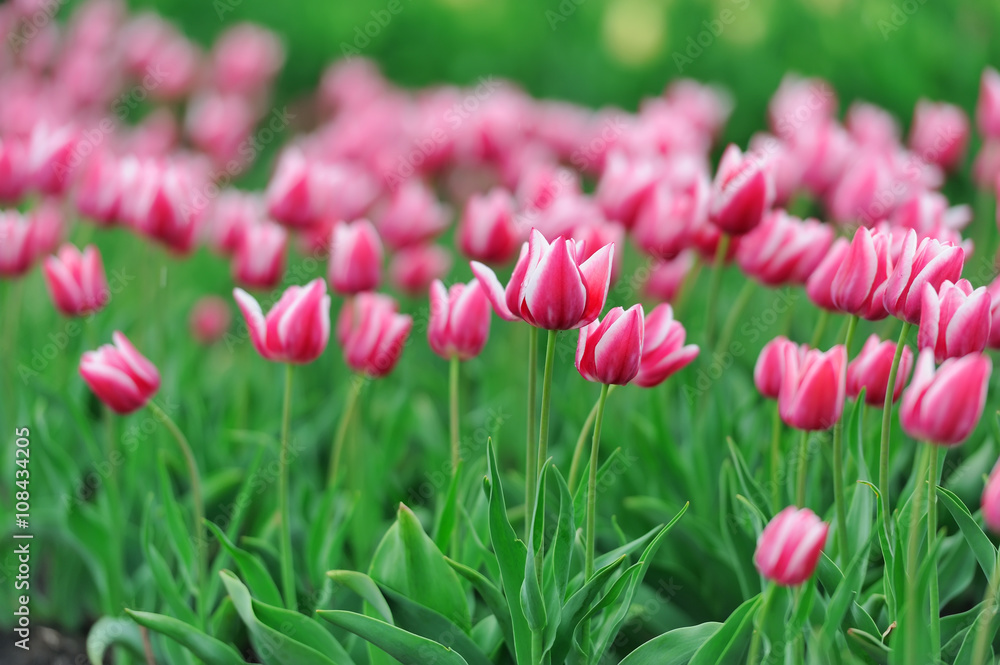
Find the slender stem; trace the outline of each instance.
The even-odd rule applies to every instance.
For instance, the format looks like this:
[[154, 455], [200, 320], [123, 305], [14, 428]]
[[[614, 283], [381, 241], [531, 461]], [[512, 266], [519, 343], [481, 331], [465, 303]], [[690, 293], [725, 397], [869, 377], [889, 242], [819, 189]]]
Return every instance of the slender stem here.
[[[793, 638], [792, 659], [792, 665], [802, 665], [805, 661], [805, 645], [802, 632], [800, 629]], [[793, 612], [798, 612], [801, 605], [804, 593], [801, 585], [794, 590], [795, 599], [794, 602]]]
[[[846, 504], [844, 493], [843, 448], [843, 414], [834, 425], [833, 436], [833, 476], [837, 526], [837, 539], [841, 566], [845, 571], [849, 561], [850, 554], [847, 539], [847, 527]], [[848, 320], [847, 330], [845, 334], [844, 344], [849, 358], [850, 350], [859, 317], [851, 315]]]
[[889, 468], [891, 419], [894, 389], [900, 361], [909, 331], [912, 326], [909, 322], [904, 322], [902, 327], [888, 378], [885, 401], [883, 409], [880, 444], [879, 487], [885, 528], [888, 534], [891, 521], [889, 490]]
[[928, 476], [930, 446], [925, 445], [919, 453], [919, 463], [914, 490], [910, 502], [910, 527], [908, 541], [906, 574], [907, 582], [906, 607], [907, 635], [906, 656], [905, 663], [919, 663], [919, 631], [925, 629], [919, 624], [923, 623], [918, 617], [920, 603], [917, 597], [917, 583], [919, 559], [920, 540], [919, 536], [920, 508], [922, 504], [925, 482]]
[[825, 309], [821, 309], [815, 325], [813, 335], [810, 342], [810, 348], [816, 348], [821, 341], [829, 320], [829, 311]]
[[707, 307], [704, 333], [706, 342], [705, 347], [710, 349], [714, 347], [715, 310], [721, 284], [721, 280], [726, 257], [732, 238], [726, 233], [722, 233], [718, 244], [713, 266], [713, 272], [711, 279]]
[[996, 610], [997, 587], [1000, 582], [1000, 559], [997, 558], [984, 595], [984, 606], [978, 621], [978, 627], [975, 639], [972, 663], [974, 665], [986, 665], [992, 633], [990, 629]]
[[597, 406], [597, 412], [592, 443], [589, 469], [586, 514], [587, 546], [585, 564], [584, 580], [589, 580], [594, 572], [596, 532], [597, 474], [599, 461], [600, 441], [604, 410], [609, 389], [609, 385], [603, 384]]
[[[927, 505], [927, 546], [928, 556], [931, 556], [936, 537], [937, 525], [937, 507], [936, 490], [938, 482], [938, 446], [933, 444], [927, 444], [929, 448], [928, 490]], [[938, 662], [941, 648], [940, 641], [940, 609], [938, 575], [936, 561], [932, 566], [929, 585], [930, 600], [931, 652], [931, 662]]]
[[[548, 444], [552, 377], [555, 357], [555, 349], [558, 331], [551, 329], [548, 333], [542, 388], [542, 402], [541, 406], [536, 473], [542, 467], [548, 456]], [[538, 509], [540, 525], [538, 539], [538, 552], [535, 558], [535, 570], [538, 583], [542, 585], [544, 548], [544, 522], [545, 518], [544, 507]], [[528, 515], [534, 515], [533, 505], [528, 507]], [[540, 498], [536, 496], [535, 501], [543, 504]], [[537, 479], [531, 481], [536, 484]], [[533, 543], [528, 544], [533, 547]]]
[[715, 347], [715, 354], [724, 353], [729, 345], [738, 322], [742, 314], [757, 288], [756, 282], [751, 279], [746, 279], [742, 288], [736, 299], [732, 305], [723, 327], [718, 341]]
[[[204, 588], [204, 582], [206, 566], [206, 555], [205, 540], [202, 535], [204, 527], [204, 511], [201, 482], [197, 464], [188, 440], [167, 413], [151, 399], [147, 405], [157, 419], [165, 425], [178, 445], [186, 464], [191, 485], [191, 492], [193, 508], [194, 526], [193, 533], [197, 551], [196, 578], [199, 590]], [[204, 613], [206, 609], [203, 602], [204, 592], [199, 592], [197, 600], [199, 616], [204, 621]]]
[[527, 424], [526, 445], [526, 461], [525, 484], [526, 497], [525, 506], [525, 539], [527, 542], [531, 526], [530, 516], [533, 510], [535, 499], [537, 468], [536, 422], [535, 418], [537, 383], [538, 329], [529, 325], [528, 375], [526, 420]]
[[761, 605], [756, 616], [749, 657], [747, 661], [747, 665], [757, 665], [761, 658], [760, 650], [762, 642], [762, 634], [760, 627], [766, 620], [772, 604], [771, 600], [775, 593], [776, 585], [770, 584], [763, 592], [763, 597]]
[[[120, 572], [123, 568], [123, 539], [121, 534], [124, 530], [125, 518], [121, 504], [121, 491], [118, 478], [118, 466], [123, 463], [124, 459], [121, 454], [115, 430], [115, 420], [112, 412], [107, 406], [103, 407], [108, 443], [108, 454], [109, 472], [106, 484], [107, 488], [108, 508], [111, 523], [120, 526], [111, 530], [112, 536], [111, 551], [116, 565]], [[121, 582], [112, 570], [108, 580], [108, 602], [113, 613], [117, 615], [122, 609]]]
[[335, 436], [328, 475], [328, 485], [331, 486], [337, 481], [344, 447], [350, 423], [356, 410], [360, 394], [365, 382], [364, 376], [356, 375], [351, 379], [351, 385], [344, 406]]
[[450, 427], [451, 449], [451, 461], [453, 474], [457, 474], [460, 460], [459, 409], [459, 394], [460, 360], [457, 356], [453, 356], [450, 362]]
[[544, 636], [541, 630], [532, 631], [532, 643], [531, 648], [532, 656], [531, 655], [532, 665], [542, 665], [543, 661], [544, 641]]
[[[571, 495], [574, 495], [578, 484], [584, 450], [590, 429], [595, 421], [600, 403], [598, 399], [592, 408], [582, 428], [574, 449], [569, 475], [568, 486]], [[615, 385], [610, 385], [608, 392], [609, 396], [618, 387]]]
[[292, 388], [293, 365], [289, 362], [286, 366], [285, 385], [285, 392], [283, 408], [281, 438], [281, 456], [279, 460], [279, 500], [281, 527], [281, 577], [286, 606], [290, 609], [297, 610], [297, 599], [295, 587], [294, 566], [292, 550], [289, 502], [288, 471], [290, 464], [290, 443], [289, 439], [291, 394]]
[[807, 457], [809, 431], [803, 430], [801, 434], [799, 450], [796, 498], [796, 506], [805, 508], [806, 488], [808, 472]]
[[782, 422], [777, 402], [774, 404], [772, 427], [771, 454], [771, 488], [773, 509], [776, 513], [781, 505], [781, 486], [780, 481], [781, 459], [781, 438]]

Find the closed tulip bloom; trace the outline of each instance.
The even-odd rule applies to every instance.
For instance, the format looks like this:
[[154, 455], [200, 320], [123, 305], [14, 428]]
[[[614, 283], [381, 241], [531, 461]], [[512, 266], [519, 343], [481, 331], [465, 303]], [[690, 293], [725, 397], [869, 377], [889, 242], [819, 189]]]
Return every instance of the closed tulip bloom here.
[[614, 245], [606, 245], [585, 261], [578, 260], [582, 249], [570, 239], [559, 236], [551, 244], [534, 228], [528, 243], [524, 246], [507, 287], [503, 288], [492, 269], [478, 262], [472, 262], [472, 270], [486, 289], [488, 297], [498, 315], [507, 321], [522, 320], [536, 327], [549, 330], [566, 330], [580, 328], [596, 320], [605, 303], [610, 283]]
[[996, 533], [1000, 533], [1000, 461], [997, 461], [986, 482], [981, 499], [982, 514], [985, 523], [989, 529]]
[[629, 228], [634, 225], [638, 212], [652, 193], [663, 174], [661, 164], [649, 158], [636, 158], [627, 156], [618, 150], [609, 155], [595, 193], [595, 199], [608, 219], [616, 221]]
[[230, 255], [236, 251], [246, 230], [266, 220], [263, 201], [259, 195], [229, 188], [220, 194], [207, 217], [204, 233], [208, 245], [215, 251], [223, 255]]
[[710, 219], [720, 230], [731, 235], [744, 235], [760, 224], [765, 214], [773, 204], [775, 193], [770, 171], [759, 156], [749, 153], [744, 155], [736, 145], [730, 145], [722, 156], [713, 186], [713, 194], [710, 209]]
[[291, 147], [284, 150], [279, 157], [273, 174], [266, 188], [265, 197], [268, 214], [279, 223], [296, 228], [306, 228], [317, 222], [319, 214], [318, 195], [315, 190], [313, 170], [317, 167], [309, 161], [300, 147]]
[[452, 254], [441, 246], [433, 244], [411, 246], [398, 251], [392, 257], [389, 267], [389, 280], [393, 287], [410, 296], [418, 296], [425, 293], [434, 280], [444, 278], [450, 270], [452, 263]]
[[398, 249], [426, 242], [440, 234], [448, 227], [449, 221], [447, 211], [437, 200], [433, 192], [419, 180], [409, 180], [396, 189], [383, 212], [376, 220], [377, 227], [382, 238], [391, 249]]
[[642, 355], [644, 330], [642, 305], [635, 305], [626, 311], [619, 307], [611, 309], [602, 321], [596, 320], [580, 329], [575, 362], [577, 369], [586, 380], [604, 384], [625, 385], [635, 378], [638, 372]]
[[225, 300], [217, 296], [204, 296], [197, 301], [191, 311], [189, 318], [189, 325], [192, 335], [200, 344], [209, 345], [222, 338], [229, 329], [231, 318], [230, 306]]
[[515, 255], [523, 238], [523, 233], [519, 232], [515, 219], [515, 206], [513, 197], [505, 189], [495, 188], [487, 194], [474, 194], [467, 202], [457, 230], [458, 245], [463, 254], [471, 259], [487, 263], [505, 263]]
[[829, 311], [838, 311], [832, 297], [832, 285], [835, 277], [850, 250], [850, 244], [845, 238], [837, 238], [833, 243], [823, 259], [806, 282], [806, 292], [808, 297], [816, 306]]
[[986, 288], [991, 298], [990, 315], [991, 320], [990, 333], [987, 345], [990, 349], [1000, 350], [1000, 278], [997, 278]]
[[0, 276], [9, 277], [14, 277], [22, 275], [27, 272], [32, 265], [36, 257], [34, 236], [36, 227], [20, 213], [12, 209], [11, 211], [0, 211]]
[[365, 292], [345, 303], [338, 318], [336, 332], [338, 341], [343, 349], [345, 361], [353, 370], [375, 378], [387, 375], [395, 366], [401, 354], [412, 326], [412, 317], [397, 313], [397, 304], [389, 295]]
[[124, 221], [138, 232], [162, 242], [174, 251], [182, 254], [191, 251], [200, 218], [195, 200], [201, 194], [198, 190], [201, 176], [189, 165], [179, 163], [163, 164], [153, 160], [148, 160], [138, 164], [133, 163], [128, 167], [137, 169], [131, 189], [123, 191], [121, 211]]
[[[843, 223], [861, 223], [868, 225], [886, 218], [892, 211], [891, 205], [887, 206], [883, 199], [895, 184], [889, 159], [880, 149], [868, 148], [847, 162], [847, 165], [825, 196], [827, 209], [834, 220]], [[895, 197], [890, 197], [890, 204], [894, 203]]]
[[924, 287], [923, 302], [918, 335], [918, 348], [923, 349], [933, 349], [937, 363], [946, 359], [982, 352], [989, 340], [991, 328], [991, 297], [984, 286], [974, 290], [969, 281], [961, 278], [956, 284], [946, 280], [936, 292], [928, 283]]
[[46, 122], [41, 122], [34, 127], [30, 137], [27, 156], [30, 184], [39, 191], [46, 194], [59, 195], [66, 191], [73, 181], [70, 175], [79, 161], [79, 157], [75, 155], [77, 143], [79, 136], [77, 130], [69, 126], [54, 127]]
[[780, 417], [785, 423], [800, 430], [816, 431], [829, 429], [838, 421], [842, 413], [845, 398], [847, 353], [844, 345], [838, 345], [825, 352], [810, 348], [801, 354], [797, 348], [785, 347], [784, 372], [778, 399]]
[[937, 165], [946, 170], [951, 170], [958, 166], [965, 155], [970, 130], [967, 116], [961, 108], [947, 103], [937, 103], [921, 99], [916, 104], [909, 139], [909, 145], [912, 151], [926, 161]]
[[630, 233], [639, 248], [657, 258], [669, 259], [675, 257], [692, 243], [692, 230], [705, 224], [707, 220], [711, 186], [703, 169], [692, 167], [690, 171], [669, 183], [661, 181], [637, 211], [635, 222]]
[[825, 257], [833, 241], [833, 228], [814, 219], [801, 220], [782, 210], [776, 210], [767, 214], [763, 223], [742, 238], [736, 256], [737, 262], [745, 273], [768, 285], [774, 286], [789, 283], [805, 283]]
[[904, 239], [901, 253], [887, 282], [884, 297], [884, 305], [889, 314], [912, 324], [920, 324], [924, 285], [928, 284], [936, 291], [946, 280], [956, 282], [960, 278], [964, 262], [964, 252], [962, 248], [949, 243], [944, 243], [932, 238], [925, 238], [918, 243], [915, 231], [909, 229]]
[[693, 250], [685, 250], [675, 258], [665, 261], [658, 261], [651, 267], [649, 276], [643, 287], [644, 293], [649, 297], [662, 302], [672, 302], [677, 295], [694, 264], [695, 254]]
[[976, 123], [980, 133], [988, 138], [1000, 138], [1000, 75], [993, 67], [987, 67], [983, 72], [980, 83], [979, 96], [976, 108]]
[[121, 173], [120, 160], [108, 151], [99, 151], [82, 168], [75, 189], [75, 203], [77, 211], [101, 225], [110, 225], [118, 221], [119, 211], [122, 195], [121, 190], [125, 180]]
[[903, 393], [900, 408], [900, 424], [905, 432], [916, 439], [947, 446], [959, 444], [970, 435], [981, 418], [985, 404], [992, 367], [991, 359], [987, 356], [975, 354], [946, 360], [935, 371], [934, 352], [926, 348], [919, 355], [914, 374], [909, 386]]
[[882, 233], [869, 231], [866, 227], [859, 227], [831, 283], [830, 300], [837, 310], [872, 321], [885, 319], [888, 315], [883, 302], [887, 279], [892, 268], [890, 257], [891, 239]]
[[756, 362], [754, 372], [754, 382], [760, 394], [766, 398], [774, 400], [778, 399], [784, 375], [785, 353], [787, 347], [798, 351], [800, 347], [782, 335], [768, 342], [761, 351]]
[[285, 254], [287, 242], [287, 233], [283, 227], [269, 222], [264, 222], [249, 227], [244, 230], [232, 261], [232, 274], [236, 282], [248, 288], [268, 289], [276, 287], [280, 282], [284, 272]]
[[428, 341], [433, 351], [444, 359], [458, 358], [463, 361], [480, 355], [488, 338], [491, 318], [491, 307], [485, 292], [476, 278], [467, 284], [456, 283], [447, 289], [440, 280], [434, 280], [430, 288], [430, 318], [428, 330]]
[[62, 246], [56, 256], [47, 257], [43, 264], [45, 279], [49, 292], [57, 308], [66, 316], [79, 316], [100, 310], [107, 303], [110, 294], [100, 253], [95, 246], [89, 244], [81, 254], [79, 249], [72, 245], [67, 244]]
[[128, 414], [144, 406], [156, 393], [160, 385], [160, 376], [158, 370], [149, 360], [142, 356], [121, 332], [115, 331], [113, 335], [113, 345], [104, 345], [95, 351], [84, 352], [80, 362], [79, 372], [92, 391], [111, 409], [120, 414]]
[[329, 265], [329, 279], [331, 287], [338, 293], [348, 295], [376, 289], [381, 282], [384, 253], [382, 243], [374, 226], [366, 218], [354, 222], [338, 224], [333, 229]]
[[643, 320], [644, 329], [641, 358], [638, 373], [632, 383], [644, 387], [652, 387], [658, 385], [693, 361], [699, 352], [699, 346], [691, 344], [685, 345], [686, 332], [682, 324], [674, 319], [672, 307], [668, 304], [664, 303], [655, 307]]
[[799, 586], [813, 575], [826, 541], [829, 526], [810, 510], [806, 508], [799, 509], [790, 506], [778, 513], [767, 525], [759, 537], [754, 557], [755, 566], [764, 577], [781, 586]]
[[[868, 405], [880, 408], [884, 407], [889, 375], [897, 344], [891, 341], [881, 341], [874, 333], [867, 340], [858, 356], [849, 363], [847, 371], [847, 395], [852, 399], [857, 399], [862, 389], [865, 389], [865, 401]], [[899, 399], [913, 366], [913, 353], [908, 346], [904, 346], [898, 368], [893, 394], [893, 403]]]
[[0, 140], [0, 203], [10, 204], [17, 203], [23, 196], [28, 177], [26, 160], [24, 156], [25, 149], [21, 142], [9, 140]]
[[214, 83], [220, 90], [252, 95], [266, 89], [280, 69], [284, 61], [284, 51], [280, 42], [273, 32], [250, 23], [244, 23], [228, 28], [215, 42], [211, 56], [211, 76]]
[[251, 340], [262, 357], [271, 361], [303, 364], [311, 362], [321, 355], [329, 340], [330, 326], [330, 297], [327, 292], [325, 279], [317, 278], [303, 286], [292, 286], [287, 289], [269, 313], [265, 317], [257, 300], [241, 289], [234, 289], [234, 297], [246, 321]]

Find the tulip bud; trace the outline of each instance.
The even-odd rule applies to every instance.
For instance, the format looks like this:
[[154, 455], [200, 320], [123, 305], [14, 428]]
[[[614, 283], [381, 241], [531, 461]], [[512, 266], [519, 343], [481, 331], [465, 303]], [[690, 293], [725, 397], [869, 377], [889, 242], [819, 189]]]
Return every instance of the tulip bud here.
[[990, 357], [974, 354], [946, 360], [935, 371], [933, 350], [925, 349], [919, 355], [914, 374], [909, 386], [903, 393], [899, 412], [902, 429], [913, 438], [935, 444], [949, 446], [959, 444], [971, 434], [982, 415], [985, 404], [992, 364]]
[[384, 257], [382, 243], [374, 226], [366, 218], [353, 222], [336, 225], [333, 230], [329, 264], [329, 279], [331, 287], [339, 294], [348, 295], [376, 289], [381, 282], [382, 265]]
[[918, 348], [934, 350], [936, 362], [942, 362], [946, 359], [981, 353], [989, 340], [991, 328], [991, 297], [984, 286], [974, 290], [968, 280], [962, 279], [955, 283], [946, 280], [937, 292], [930, 284], [925, 284], [918, 336]]
[[[891, 341], [881, 341], [874, 333], [868, 338], [858, 356], [849, 363], [847, 371], [847, 395], [852, 399], [857, 399], [862, 389], [865, 389], [865, 401], [868, 405], [880, 408], [884, 407], [889, 375], [896, 350], [896, 343]], [[913, 352], [904, 344], [897, 372], [893, 394], [893, 403], [898, 400], [906, 383], [913, 365]]]
[[619, 307], [614, 308], [608, 312], [603, 321], [596, 320], [580, 329], [575, 362], [577, 369], [586, 380], [606, 384], [625, 385], [635, 378], [638, 372], [643, 349], [643, 311], [641, 305], [635, 305], [626, 311]]
[[776, 210], [767, 214], [763, 223], [742, 238], [736, 254], [736, 260], [745, 273], [767, 285], [774, 286], [789, 283], [805, 283], [825, 257], [833, 241], [833, 228], [813, 219], [801, 220], [788, 214], [783, 210]]
[[467, 284], [454, 284], [448, 290], [440, 280], [434, 280], [430, 288], [430, 319], [428, 329], [428, 341], [433, 351], [444, 359], [450, 359], [454, 357], [465, 360], [478, 356], [484, 347], [489, 335], [491, 316], [491, 307], [484, 290], [476, 278]]
[[234, 296], [246, 321], [251, 340], [262, 357], [275, 362], [302, 363], [311, 362], [321, 355], [328, 342], [330, 330], [330, 297], [327, 293], [325, 280], [318, 278], [303, 286], [289, 286], [265, 318], [259, 303], [251, 295], [239, 288], [233, 290]]
[[394, 253], [389, 266], [389, 281], [397, 289], [409, 296], [418, 296], [425, 293], [434, 280], [444, 278], [451, 268], [452, 256], [445, 248], [435, 244], [409, 246]]
[[120, 414], [130, 413], [144, 406], [156, 393], [160, 385], [160, 375], [156, 368], [149, 360], [142, 356], [121, 332], [116, 331], [113, 335], [114, 345], [104, 345], [95, 351], [84, 352], [80, 362], [79, 372], [92, 391], [110, 408]]
[[807, 508], [798, 509], [790, 506], [778, 513], [767, 525], [759, 537], [754, 557], [755, 566], [764, 577], [782, 586], [798, 586], [810, 578], [814, 572], [825, 544], [829, 527]]
[[964, 111], [956, 106], [944, 103], [936, 103], [921, 99], [915, 107], [909, 140], [910, 149], [927, 162], [935, 164], [946, 170], [951, 170], [959, 166], [965, 154], [969, 136], [969, 121]]
[[850, 244], [843, 238], [837, 238], [832, 244], [826, 255], [806, 282], [806, 292], [808, 297], [816, 306], [829, 311], [838, 311], [832, 299], [832, 287], [834, 279], [849, 252]]
[[67, 316], [80, 316], [98, 311], [104, 307], [110, 296], [100, 253], [94, 245], [87, 246], [82, 254], [74, 245], [67, 244], [60, 248], [57, 256], [51, 256], [45, 259], [43, 269], [47, 286], [54, 303], [61, 312]]
[[784, 375], [784, 364], [785, 350], [788, 346], [798, 351], [800, 347], [783, 336], [779, 336], [768, 342], [761, 351], [756, 363], [754, 371], [754, 382], [761, 395], [769, 399], [778, 399]]
[[287, 233], [283, 227], [269, 222], [264, 222], [252, 226], [244, 230], [232, 262], [232, 273], [236, 282], [249, 288], [267, 289], [276, 287], [281, 281], [284, 270], [285, 253], [287, 242]]
[[830, 288], [830, 301], [837, 310], [870, 320], [881, 320], [888, 316], [883, 303], [885, 287], [891, 268], [890, 255], [891, 239], [878, 232], [872, 234], [866, 227], [859, 227], [843, 259], [833, 277]]
[[496, 187], [487, 194], [475, 194], [468, 200], [457, 230], [459, 248], [466, 257], [487, 263], [504, 263], [511, 259], [517, 251], [523, 237], [518, 231], [514, 216], [515, 212], [513, 197], [505, 190]]
[[197, 301], [191, 311], [189, 318], [189, 325], [192, 335], [200, 344], [209, 345], [222, 338], [229, 329], [231, 318], [230, 308], [225, 300], [217, 296], [204, 296]]
[[399, 359], [412, 326], [412, 317], [397, 313], [397, 303], [389, 296], [365, 291], [345, 303], [338, 318], [336, 332], [338, 341], [343, 348], [345, 360], [353, 370], [375, 378], [384, 376], [392, 371]]
[[13, 211], [0, 211], [0, 276], [11, 277], [20, 276], [27, 272], [36, 258], [34, 237], [36, 229], [34, 225], [18, 212]]
[[608, 219], [616, 221], [629, 228], [634, 225], [638, 212], [652, 193], [662, 174], [662, 168], [659, 163], [648, 158], [631, 158], [618, 151], [614, 151], [609, 155], [595, 193], [595, 199]]
[[386, 208], [376, 220], [376, 225], [381, 237], [392, 250], [426, 242], [443, 232], [448, 227], [448, 216], [445, 208], [440, 205], [431, 190], [419, 180], [410, 180], [399, 187], [392, 195]]
[[749, 153], [744, 155], [736, 145], [730, 145], [722, 156], [713, 186], [712, 200], [710, 210], [710, 219], [720, 230], [731, 235], [744, 235], [761, 223], [762, 219], [773, 203], [775, 195], [771, 174], [760, 156]]
[[682, 324], [674, 320], [672, 307], [665, 303], [657, 306], [644, 318], [643, 325], [642, 355], [638, 373], [632, 383], [644, 387], [652, 387], [658, 385], [693, 361], [700, 351], [698, 346], [691, 344], [685, 345], [686, 332]]
[[262, 199], [257, 195], [233, 189], [222, 191], [211, 209], [211, 213], [207, 216], [204, 231], [206, 242], [213, 250], [223, 255], [230, 255], [237, 250], [247, 229], [264, 222], [266, 218]]
[[780, 416], [785, 423], [800, 430], [815, 431], [830, 429], [839, 419], [844, 406], [846, 383], [846, 349], [842, 344], [824, 352], [814, 349], [805, 350], [801, 355], [799, 349], [789, 346], [785, 347], [784, 372], [778, 399]]
[[996, 533], [1000, 533], [1000, 460], [994, 466], [986, 482], [981, 499], [981, 503], [983, 519], [988, 528]]
[[884, 298], [884, 305], [889, 314], [912, 324], [918, 324], [920, 320], [924, 285], [928, 284], [936, 291], [946, 280], [956, 282], [960, 278], [964, 261], [964, 253], [962, 248], [930, 238], [924, 238], [918, 245], [916, 233], [910, 229], [905, 237], [901, 254], [886, 283]]

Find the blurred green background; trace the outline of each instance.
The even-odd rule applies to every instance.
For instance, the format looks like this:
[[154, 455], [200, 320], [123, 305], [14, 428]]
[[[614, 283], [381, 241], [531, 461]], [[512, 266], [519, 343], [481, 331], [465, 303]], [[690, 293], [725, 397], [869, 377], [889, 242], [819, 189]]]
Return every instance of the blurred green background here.
[[[175, 21], [194, 39], [206, 45], [224, 28], [242, 19], [264, 23], [282, 35], [288, 49], [288, 62], [279, 83], [279, 98], [287, 100], [313, 90], [326, 63], [341, 55], [343, 43], [352, 46], [376, 13], [385, 23], [359, 52], [378, 61], [391, 79], [408, 87], [440, 82], [471, 83], [481, 76], [494, 75], [520, 82], [532, 95], [570, 100], [592, 106], [615, 104], [632, 110], [642, 97], [659, 93], [667, 82], [681, 75], [722, 84], [734, 93], [737, 105], [725, 138], [742, 142], [764, 123], [765, 104], [786, 70], [821, 76], [831, 81], [845, 103], [858, 97], [883, 105], [907, 124], [915, 101], [921, 96], [951, 101], [971, 110], [983, 66], [1000, 63], [1000, 41], [991, 39], [1000, 25], [1000, 4], [994, 0], [421, 0], [395, 0], [401, 11], [388, 15], [389, 0], [133, 0], [133, 8], [152, 7]], [[731, 23], [715, 25], [718, 36], [709, 31], [726, 10]], [[679, 67], [675, 53], [692, 59]]]

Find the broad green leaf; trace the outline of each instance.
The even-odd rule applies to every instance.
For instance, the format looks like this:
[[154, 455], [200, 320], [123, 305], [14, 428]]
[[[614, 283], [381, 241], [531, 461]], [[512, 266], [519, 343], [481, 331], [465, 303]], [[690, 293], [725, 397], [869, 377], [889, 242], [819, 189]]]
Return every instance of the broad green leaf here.
[[957, 523], [964, 537], [975, 554], [980, 566], [988, 580], [992, 573], [997, 554], [997, 549], [993, 545], [963, 502], [951, 491], [939, 486], [937, 488], [939, 497]]
[[113, 646], [119, 646], [126, 649], [139, 659], [144, 658], [144, 649], [141, 636], [136, 623], [128, 619], [109, 617], [101, 617], [90, 629], [87, 635], [86, 644], [87, 656], [92, 663], [105, 663], [105, 655]]
[[723, 623], [709, 622], [698, 625], [676, 629], [661, 635], [643, 644], [621, 661], [618, 665], [686, 665], [698, 649], [722, 627]]
[[753, 629], [753, 616], [760, 607], [761, 597], [758, 595], [742, 603], [723, 624], [695, 653], [688, 665], [726, 665], [733, 663], [741, 662]]
[[179, 572], [184, 579], [192, 595], [196, 594], [198, 590], [194, 582], [195, 541], [195, 534], [186, 524], [179, 501], [173, 492], [166, 466], [166, 457], [162, 452], [158, 457], [158, 472], [160, 484], [161, 499], [160, 504], [162, 509], [167, 530], [170, 536], [170, 544], [179, 560]]
[[388, 623], [395, 623], [391, 610], [377, 584], [367, 575], [354, 571], [338, 570], [328, 572], [327, 575], [336, 583], [344, 585], [358, 595], [378, 612], [382, 619]]
[[[574, 518], [577, 524], [581, 524], [585, 521], [587, 483], [581, 482], [577, 488], [574, 497]], [[603, 464], [598, 467], [597, 480], [597, 487], [606, 487], [605, 479], [610, 472], [616, 460], [621, 454], [621, 448], [616, 448], [608, 457]], [[589, 462], [581, 470], [581, 478], [589, 478]], [[600, 568], [600, 563], [595, 565]]]
[[198, 658], [205, 662], [215, 665], [246, 665], [234, 648], [208, 635], [191, 625], [168, 616], [157, 614], [126, 609], [126, 613], [138, 624], [163, 635], [175, 641], [187, 649]]
[[433, 533], [433, 539], [439, 550], [443, 552], [449, 551], [457, 523], [458, 511], [458, 501], [459, 481], [462, 476], [463, 463], [459, 462], [458, 470], [453, 474], [441, 509], [436, 518]]
[[731, 437], [727, 437], [726, 441], [737, 478], [744, 494], [756, 508], [764, 507], [762, 511], [766, 517], [773, 516], [775, 508], [771, 506], [768, 494], [757, 482], [749, 468], [742, 454]]
[[551, 460], [546, 460], [539, 471], [535, 496], [535, 502], [530, 515], [530, 526], [526, 551], [524, 578], [520, 591], [520, 602], [529, 626], [534, 634], [540, 632], [545, 628], [548, 621], [540, 581], [537, 574], [536, 561], [537, 549], [541, 547], [544, 516], [545, 486], [545, 481]]
[[853, 628], [847, 631], [848, 638], [852, 640], [864, 650], [875, 662], [882, 663], [886, 663], [891, 652], [889, 648], [883, 644], [879, 637], [873, 634]]
[[579, 590], [570, 597], [562, 609], [563, 620], [557, 629], [552, 645], [545, 645], [550, 648], [551, 657], [553, 662], [563, 662], [569, 653], [573, 643], [573, 638], [577, 628], [589, 612], [593, 602], [597, 597], [614, 572], [621, 566], [625, 559], [623, 554], [619, 559], [596, 571], [591, 579]]
[[151, 494], [147, 500], [140, 532], [140, 539], [145, 557], [161, 597], [174, 615], [181, 620], [192, 625], [199, 625], [197, 614], [190, 607], [185, 598], [177, 588], [177, 579], [171, 571], [165, 559], [160, 552], [152, 543], [150, 537], [150, 516], [153, 503]]
[[222, 641], [230, 643], [235, 643], [242, 629], [243, 625], [232, 601], [228, 596], [223, 597], [215, 611], [210, 618], [209, 626], [211, 630], [211, 634]]
[[264, 565], [256, 556], [234, 545], [225, 534], [214, 524], [206, 520], [205, 525], [215, 536], [223, 547], [232, 557], [252, 592], [256, 597], [267, 604], [280, 606], [284, 604], [277, 586]]
[[445, 646], [376, 619], [352, 612], [320, 610], [316, 613], [322, 618], [339, 627], [355, 634], [369, 642], [396, 659], [404, 665], [468, 665], [467, 661], [459, 654]]
[[494, 616], [512, 657], [516, 657], [515, 644], [510, 612], [506, 601], [499, 589], [482, 574], [460, 563], [447, 559], [448, 562], [457, 573], [470, 582]]
[[[837, 584], [829, 602], [827, 606], [822, 635], [823, 644], [828, 648], [832, 648], [836, 645], [835, 638], [852, 602], [861, 591], [867, 569], [868, 557], [872, 534], [867, 542], [855, 552], [854, 557], [850, 563], [845, 574]], [[836, 567], [826, 554], [822, 552], [821, 559], [826, 559], [825, 563]]]

